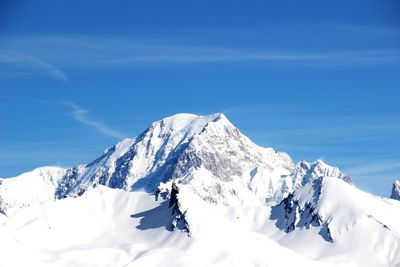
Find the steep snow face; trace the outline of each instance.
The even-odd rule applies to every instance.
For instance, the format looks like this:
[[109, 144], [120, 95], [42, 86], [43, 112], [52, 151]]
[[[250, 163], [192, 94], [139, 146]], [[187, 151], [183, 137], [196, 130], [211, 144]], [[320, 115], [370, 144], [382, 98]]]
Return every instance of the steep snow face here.
[[64, 177], [60, 180], [57, 188], [55, 194], [58, 199], [68, 196], [79, 196], [84, 193], [89, 186], [95, 186], [98, 184], [106, 185], [113, 188], [124, 188], [124, 180], [120, 177], [126, 174], [125, 170], [129, 162], [123, 162], [120, 158], [126, 156], [132, 146], [135, 142], [135, 139], [126, 139], [110, 148], [104, 151], [104, 153], [98, 158], [89, 164], [85, 165], [79, 165], [70, 169], [68, 169]]
[[[400, 226], [398, 222], [400, 218], [400, 204], [395, 201], [374, 196], [362, 191], [340, 179], [326, 176], [310, 181], [302, 187], [296, 190], [286, 198], [278, 205], [272, 208], [271, 219], [275, 221], [277, 228], [287, 233], [280, 241], [290, 247], [305, 254], [320, 255], [331, 255], [332, 257], [357, 259], [360, 266], [394, 266], [400, 262]], [[316, 232], [312, 229], [316, 229], [322, 245], [317, 248], [307, 245], [307, 232]], [[323, 252], [317, 250], [324, 250]]]
[[41, 167], [43, 168], [38, 168], [30, 172], [25, 173], [13, 178], [4, 179], [0, 179], [0, 213], [10, 216], [20, 209], [34, 205], [39, 205], [51, 201], [55, 199], [54, 193], [59, 181], [67, 171], [65, 169], [56, 167]]
[[223, 114], [215, 114], [207, 116], [198, 116], [190, 114], [178, 114], [153, 123], [148, 129], [135, 139], [127, 139], [108, 150], [99, 158], [86, 166], [78, 166], [67, 171], [67, 175], [60, 181], [60, 185], [56, 193], [58, 198], [80, 195], [88, 189], [99, 184], [127, 190], [144, 190], [148, 192], [155, 192], [160, 183], [175, 180], [180, 184], [190, 186], [195, 194], [210, 202], [227, 205], [258, 204], [270, 201], [280, 201], [293, 187], [291, 175], [293, 171], [294, 165], [291, 159], [287, 154], [258, 146], [253, 143], [231, 124]]
[[391, 198], [396, 200], [400, 200], [400, 180], [396, 180], [393, 184], [392, 189]]

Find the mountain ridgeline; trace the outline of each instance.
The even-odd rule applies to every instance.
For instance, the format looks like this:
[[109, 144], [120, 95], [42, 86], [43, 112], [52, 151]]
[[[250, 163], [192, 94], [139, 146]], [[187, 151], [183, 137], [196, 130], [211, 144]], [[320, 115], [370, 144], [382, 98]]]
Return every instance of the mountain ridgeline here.
[[[192, 191], [208, 202], [233, 206], [240, 205], [277, 204], [291, 192], [311, 180], [324, 176], [333, 176], [350, 183], [351, 179], [336, 168], [327, 165], [320, 161], [309, 163], [302, 161], [296, 165], [286, 153], [276, 151], [271, 148], [263, 148], [253, 143], [234, 126], [228, 120], [223, 114], [215, 114], [207, 116], [198, 116], [190, 114], [178, 114], [153, 123], [136, 138], [126, 139], [107, 150], [98, 158], [88, 164], [65, 169], [43, 167], [33, 171], [47, 174], [38, 183], [44, 183], [48, 190], [46, 199], [51, 199], [53, 194], [55, 199], [80, 196], [89, 189], [100, 185], [132, 191], [139, 190], [154, 193], [160, 185], [169, 184], [174, 181], [178, 184], [190, 187]], [[3, 189], [13, 185], [13, 179], [6, 179], [0, 189], [0, 195], [3, 199], [0, 203], [0, 207], [4, 213], [13, 208], [7, 200]], [[17, 207], [28, 206], [32, 200], [26, 199], [14, 200]]]

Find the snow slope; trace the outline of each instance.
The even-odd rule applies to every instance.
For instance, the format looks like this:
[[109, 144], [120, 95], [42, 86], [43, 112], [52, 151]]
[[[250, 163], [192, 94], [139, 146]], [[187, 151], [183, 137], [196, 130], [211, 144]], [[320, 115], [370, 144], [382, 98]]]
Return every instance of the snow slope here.
[[[239, 227], [213, 210], [210, 205], [190, 193], [191, 205], [196, 207], [188, 217], [195, 230], [192, 236], [188, 236], [185, 232], [168, 230], [172, 210], [167, 208], [168, 200], [154, 201], [153, 197], [143, 192], [128, 192], [99, 186], [78, 198], [68, 198], [39, 207], [32, 207], [13, 216], [0, 230], [1, 267], [26, 266], [110, 266], [114, 267], [123, 266], [252, 266], [331, 266], [321, 262], [313, 262], [298, 254], [281, 246], [265, 236]], [[207, 218], [215, 218], [212, 222]]]

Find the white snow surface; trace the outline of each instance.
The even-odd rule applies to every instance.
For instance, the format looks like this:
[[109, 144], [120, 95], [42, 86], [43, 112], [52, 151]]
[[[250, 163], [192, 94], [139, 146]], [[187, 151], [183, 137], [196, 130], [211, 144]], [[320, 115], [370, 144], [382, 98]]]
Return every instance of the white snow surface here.
[[0, 266], [223, 266], [341, 266], [398, 267], [400, 263], [400, 202], [371, 195], [356, 188], [347, 175], [319, 160], [312, 163], [301, 161], [296, 166], [286, 153], [258, 146], [241, 133], [222, 113], [204, 116], [190, 114], [178, 114], [153, 123], [136, 138], [126, 139], [107, 150], [91, 163], [67, 169], [52, 167], [39, 168], [14, 178], [0, 179]]
[[115, 267], [122, 266], [294, 266], [331, 266], [322, 262], [314, 262], [282, 246], [263, 235], [242, 228], [220, 214], [208, 204], [192, 194], [185, 196], [183, 191], [181, 196], [188, 200], [192, 209], [189, 220], [195, 230], [192, 237], [181, 231], [170, 231], [165, 228], [169, 222], [171, 210], [167, 208], [165, 200], [155, 201], [153, 197], [143, 192], [130, 192], [98, 186], [97, 188], [88, 192], [79, 198], [68, 198], [39, 207], [31, 207], [10, 218], [4, 226], [0, 228], [0, 248], [1, 254], [0, 267], [25, 266], [111, 266]]
[[0, 213], [11, 215], [20, 209], [28, 207], [32, 205], [40, 205], [56, 199], [54, 193], [58, 182], [66, 172], [65, 169], [57, 167], [41, 167], [29, 172], [24, 173], [11, 179], [0, 179]]
[[[375, 196], [358, 189], [354, 186], [336, 178], [330, 177], [323, 177], [320, 182], [308, 183], [304, 186], [294, 191], [292, 200], [294, 213], [293, 220], [295, 227], [290, 233], [277, 232], [277, 228], [263, 232], [270, 236], [274, 236], [274, 240], [311, 258], [328, 260], [339, 263], [350, 263], [354, 266], [397, 266], [400, 262], [400, 202], [385, 198]], [[319, 217], [320, 226], [307, 225], [303, 222], [312, 217]], [[329, 237], [333, 240], [329, 243], [323, 238], [329, 228]], [[312, 208], [312, 215], [309, 214], [307, 207]], [[278, 214], [275, 218], [285, 214]], [[312, 235], [313, 230], [316, 234]]]

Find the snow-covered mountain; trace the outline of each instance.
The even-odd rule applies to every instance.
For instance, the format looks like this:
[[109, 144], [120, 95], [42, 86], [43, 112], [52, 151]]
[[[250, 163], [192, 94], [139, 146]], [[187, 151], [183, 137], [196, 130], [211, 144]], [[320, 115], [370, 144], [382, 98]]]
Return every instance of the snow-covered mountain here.
[[[79, 196], [89, 189], [100, 185], [132, 191], [141, 189], [153, 194], [159, 186], [161, 190], [169, 189], [164, 187], [171, 187], [172, 181], [190, 187], [193, 192], [209, 202], [233, 206], [238, 205], [252, 206], [266, 203], [277, 204], [289, 193], [307, 181], [325, 175], [339, 178], [350, 182], [350, 178], [319, 160], [311, 164], [303, 161], [295, 166], [292, 159], [285, 153], [276, 151], [271, 148], [263, 148], [253, 143], [228, 121], [224, 114], [214, 114], [207, 116], [198, 116], [190, 114], [178, 114], [153, 123], [136, 138], [126, 139], [107, 150], [98, 158], [86, 165], [79, 165], [70, 169], [50, 168], [42, 168], [8, 180], [0, 188], [0, 197], [4, 196], [4, 200], [0, 202], [0, 209], [7, 214], [14, 209], [45, 200], [59, 199], [69, 196]], [[20, 183], [24, 183], [24, 199], [18, 196], [12, 199], [15, 194], [7, 194], [14, 186], [19, 188]], [[39, 192], [36, 187], [47, 188], [39, 199], [26, 197]], [[25, 176], [36, 176], [25, 184]]]
[[[10, 251], [22, 250], [32, 257], [26, 258], [45, 266], [49, 263], [62, 266], [162, 266], [165, 259], [174, 258], [172, 266], [231, 266], [240, 261], [239, 266], [299, 266], [339, 264], [343, 266], [396, 266], [400, 261], [400, 230], [397, 223], [400, 218], [400, 202], [373, 196], [358, 189], [353, 185], [349, 176], [319, 160], [311, 163], [303, 161], [296, 164], [286, 153], [258, 146], [241, 133], [223, 114], [200, 116], [189, 114], [178, 114], [153, 123], [136, 138], [126, 139], [107, 150], [91, 163], [70, 168], [43, 167], [10, 179], [0, 179], [0, 233], [7, 238], [0, 239], [0, 250]], [[99, 248], [104, 248], [104, 254], [98, 259], [88, 259], [100, 252]], [[11, 257], [5, 266], [20, 266], [15, 262]], [[44, 242], [34, 243], [39, 238]], [[200, 262], [191, 262], [191, 257]]]
[[279, 201], [283, 198], [287, 190], [282, 188], [293, 187], [290, 175], [293, 170], [293, 162], [287, 154], [260, 147], [253, 143], [231, 124], [223, 114], [215, 114], [208, 116], [197, 116], [190, 114], [179, 114], [153, 123], [150, 127], [136, 138], [132, 139], [127, 139], [105, 151], [103, 155], [88, 165], [83, 165], [67, 170], [67, 174], [60, 181], [56, 193], [57, 198], [68, 196], [79, 196], [88, 189], [98, 184], [126, 190], [144, 190], [148, 192], [155, 192], [160, 183], [174, 180], [192, 187], [196, 194], [211, 202], [238, 205], [265, 202], [267, 198]]
[[391, 198], [396, 200], [400, 200], [400, 180], [395, 180], [397, 181], [393, 182], [392, 189]]

